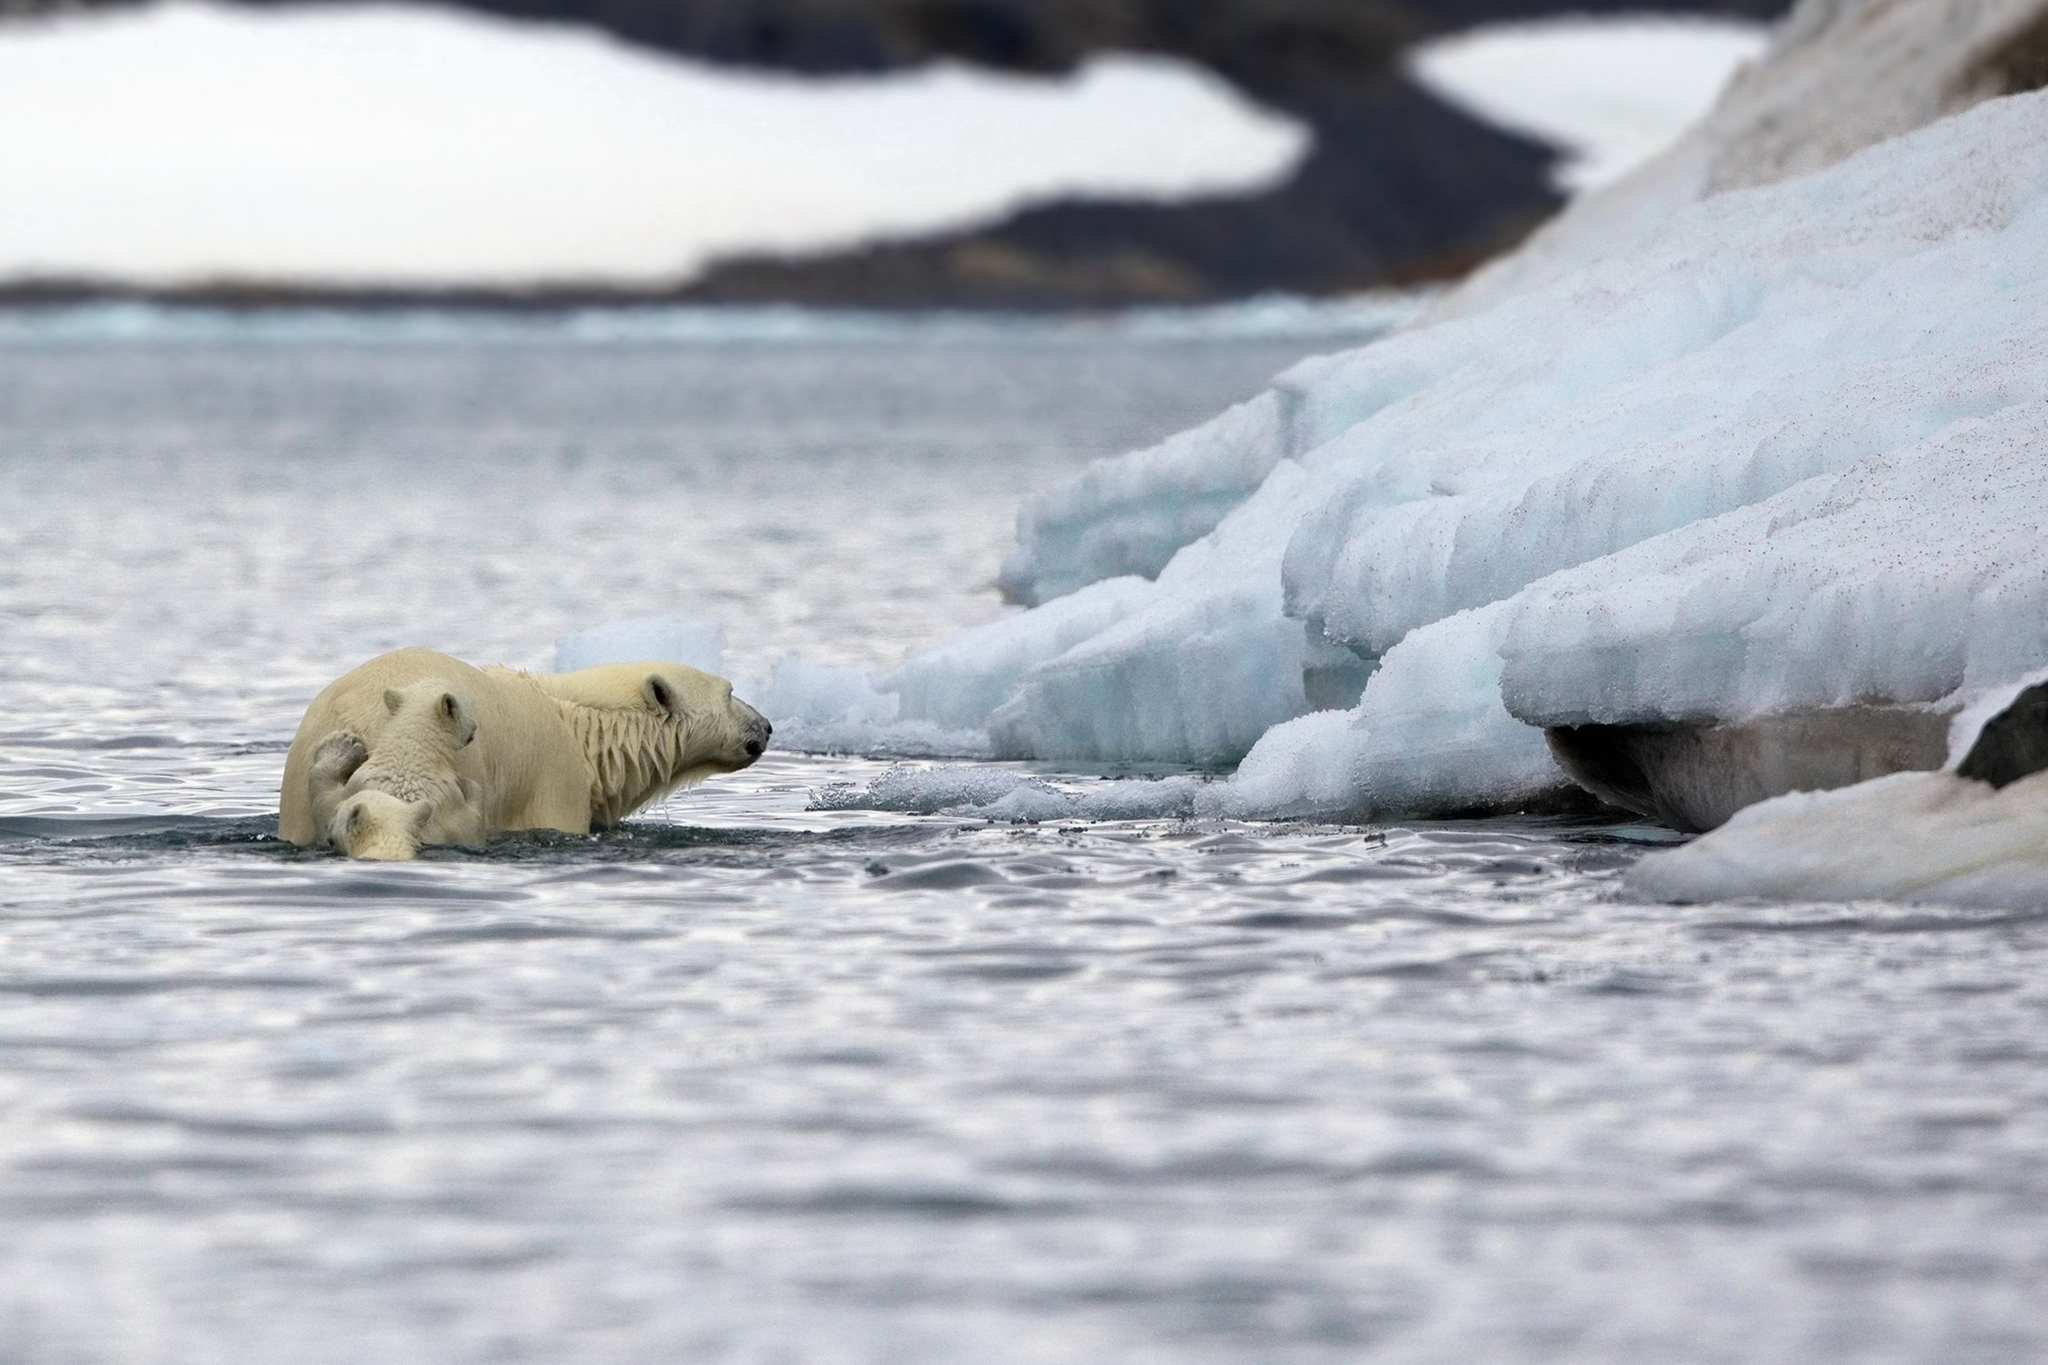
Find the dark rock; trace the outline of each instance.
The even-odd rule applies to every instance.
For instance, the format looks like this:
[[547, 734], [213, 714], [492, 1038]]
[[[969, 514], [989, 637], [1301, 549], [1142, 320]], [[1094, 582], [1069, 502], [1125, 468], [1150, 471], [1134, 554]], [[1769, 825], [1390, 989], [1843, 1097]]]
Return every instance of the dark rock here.
[[1957, 768], [1958, 775], [2000, 788], [2020, 779], [2048, 769], [2048, 684], [2036, 684], [2021, 691], [2003, 710], [1986, 722]]

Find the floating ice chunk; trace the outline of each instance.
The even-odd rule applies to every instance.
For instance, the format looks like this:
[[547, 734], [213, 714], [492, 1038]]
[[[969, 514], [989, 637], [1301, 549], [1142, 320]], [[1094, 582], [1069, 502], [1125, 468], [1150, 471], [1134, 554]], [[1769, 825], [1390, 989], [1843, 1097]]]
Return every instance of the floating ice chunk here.
[[1898, 774], [1830, 792], [1792, 794], [1745, 808], [1719, 829], [1684, 847], [1646, 857], [1623, 877], [1627, 893], [1648, 899], [1692, 902], [1753, 899], [1799, 901], [1872, 898], [1965, 905], [2037, 906], [2048, 898], [2048, 772], [2000, 788], [1945, 772]]
[[987, 737], [978, 730], [950, 728], [927, 719], [901, 718], [898, 696], [877, 689], [871, 677], [859, 671], [819, 664], [792, 655], [776, 662], [766, 683], [747, 690], [755, 705], [776, 726], [775, 747], [795, 751], [871, 754], [977, 756], [988, 753]]
[[660, 617], [643, 617], [612, 621], [564, 636], [556, 644], [555, 671], [566, 672], [602, 664], [656, 660], [680, 663], [715, 674], [723, 672], [724, 629], [717, 621]]
[[1018, 821], [1182, 819], [1195, 814], [1215, 785], [1186, 775], [1161, 779], [1121, 779], [1062, 786], [1011, 769], [985, 766], [916, 767], [896, 764], [868, 785], [834, 784], [814, 791], [808, 807], [813, 810], [875, 810]]
[[[2032, 584], [2041, 420], [2018, 409], [2048, 384], [2048, 136], [2048, 95], [1994, 102], [1806, 179], [1693, 206], [1641, 251], [1553, 279], [1478, 316], [1413, 328], [1357, 353], [1303, 364], [1284, 377], [1287, 448], [1257, 490], [1168, 562], [1147, 594], [1094, 636], [1023, 672], [988, 724], [995, 752], [1018, 757], [1228, 764], [1273, 726], [1347, 700], [1314, 685], [1389, 661], [1338, 755], [1318, 760], [1295, 741], [1338, 734], [1327, 720], [1280, 732], [1247, 766], [1230, 799], [1274, 813], [1520, 803], [1555, 779], [1533, 730], [1510, 723], [1486, 690], [1506, 656], [1507, 711], [1540, 725], [1746, 716], [1777, 708], [1933, 700], [1964, 684], [1992, 683], [2048, 660], [2048, 617]], [[1187, 468], [1129, 464], [1135, 483], [1095, 502], [1104, 517], [1143, 506], [1150, 487], [1171, 507]], [[1221, 463], [1220, 424], [1188, 448]], [[1937, 457], [1937, 433], [1980, 450]], [[1467, 610], [1489, 624], [1431, 629]]]

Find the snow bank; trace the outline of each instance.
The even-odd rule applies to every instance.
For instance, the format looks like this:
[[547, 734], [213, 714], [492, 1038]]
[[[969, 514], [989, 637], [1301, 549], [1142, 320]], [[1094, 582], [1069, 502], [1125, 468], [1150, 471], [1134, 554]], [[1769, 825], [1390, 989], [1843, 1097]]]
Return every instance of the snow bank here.
[[[1005, 757], [1243, 765], [1218, 804], [1238, 814], [1354, 815], [1509, 806], [1548, 798], [1562, 781], [1533, 725], [1745, 716], [1773, 708], [1930, 700], [2048, 663], [2048, 558], [2036, 546], [2048, 452], [2048, 135], [2048, 95], [1994, 100], [1806, 175], [1665, 205], [1657, 231], [1569, 263], [1555, 255], [1504, 295], [1486, 278], [1419, 322], [1364, 349], [1297, 365], [1266, 395], [1156, 449], [1101, 464], [1027, 507], [1005, 582], [1037, 607], [930, 650], [916, 681], [923, 711], [951, 687]], [[1810, 75], [1835, 51], [1837, 80], [1853, 87], [1866, 46], [1799, 46], [1892, 6], [1807, 3], [1793, 27], [1797, 61], [1780, 51], [1746, 86], [1753, 107], [1795, 68]], [[1956, 65], [1943, 32], [1922, 28], [1937, 67]]]
[[641, 51], [578, 28], [379, 3], [266, 9], [180, 1], [0, 25], [0, 275], [69, 275], [167, 285], [237, 278], [334, 284], [497, 285], [544, 282], [675, 283], [722, 253], [836, 249], [881, 237], [969, 226], [1038, 199], [1067, 195], [1177, 198], [1260, 189], [1287, 176], [1309, 146], [1304, 127], [1252, 104], [1217, 77], [1181, 62], [1125, 56], [1095, 60], [1067, 79], [1023, 78], [946, 65], [882, 78], [809, 80], [722, 69]]
[[[1894, 454], [1909, 464], [1931, 436], [1963, 418], [1998, 412], [2048, 389], [2048, 287], [2034, 265], [2048, 250], [2048, 113], [2035, 95], [1997, 102], [1804, 179], [1709, 200], [1676, 215], [1656, 245], [1514, 297], [1481, 315], [1412, 328], [1358, 352], [1297, 366], [1275, 393], [1162, 450], [1100, 468], [1028, 510], [1094, 502], [1098, 530], [1153, 514], [1161, 527], [1190, 504], [1188, 489], [1232, 488], [1270, 461], [1257, 490], [1169, 560], [1150, 587], [1122, 587], [1117, 621], [1023, 674], [992, 722], [997, 752], [1051, 758], [1227, 762], [1273, 725], [1349, 696], [1309, 696], [1312, 677], [1364, 672], [1422, 627], [1516, 595], [1535, 580]], [[1042, 557], [1031, 582], [1096, 564], [1079, 513], [1064, 522], [1065, 556], [1041, 533], [1019, 549]], [[1712, 714], [1740, 714], [1760, 692], [1696, 662], [1677, 665]], [[1392, 769], [1432, 763], [1414, 720], [1359, 739]], [[1457, 679], [1483, 677], [1500, 662], [1476, 633], [1468, 656], [1431, 663]], [[1543, 627], [1523, 626], [1513, 649], [1526, 699]], [[1859, 657], [1879, 669], [1888, 631], [1872, 629], [1860, 654], [1831, 646], [1835, 666]], [[1638, 570], [1626, 559], [1611, 568], [1614, 602], [1626, 600]], [[2024, 448], [2029, 418], [2014, 412], [1997, 440]], [[992, 638], [1039, 628], [1029, 613], [991, 627]], [[1929, 523], [1931, 535], [1977, 536], [1963, 518]], [[1557, 691], [1589, 688], [1601, 669], [1588, 662]], [[1476, 715], [1450, 686], [1443, 715]]]

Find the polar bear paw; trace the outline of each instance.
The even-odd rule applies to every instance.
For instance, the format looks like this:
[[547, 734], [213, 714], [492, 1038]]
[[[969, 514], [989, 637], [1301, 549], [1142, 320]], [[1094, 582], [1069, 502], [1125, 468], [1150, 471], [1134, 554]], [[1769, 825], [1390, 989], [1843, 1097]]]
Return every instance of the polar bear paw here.
[[310, 776], [315, 784], [345, 785], [368, 758], [367, 748], [359, 737], [347, 731], [336, 731], [325, 737], [314, 753]]

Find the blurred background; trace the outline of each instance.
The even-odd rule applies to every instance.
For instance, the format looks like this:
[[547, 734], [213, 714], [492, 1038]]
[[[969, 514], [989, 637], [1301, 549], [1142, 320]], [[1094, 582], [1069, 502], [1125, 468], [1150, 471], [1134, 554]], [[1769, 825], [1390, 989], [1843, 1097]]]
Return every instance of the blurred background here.
[[1784, 0], [534, 0], [231, 5], [204, 0], [117, 4], [0, 0], [0, 297], [18, 305], [131, 295], [223, 302], [768, 302], [882, 307], [1089, 308], [1345, 294], [1443, 279], [1512, 244], [1576, 190], [1617, 177], [1678, 133], [1755, 51]]

